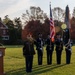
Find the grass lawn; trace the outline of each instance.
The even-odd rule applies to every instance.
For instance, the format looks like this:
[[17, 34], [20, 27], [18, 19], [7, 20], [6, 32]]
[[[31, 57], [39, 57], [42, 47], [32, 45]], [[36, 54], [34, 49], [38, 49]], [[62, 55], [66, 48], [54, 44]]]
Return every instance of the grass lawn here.
[[43, 61], [43, 65], [39, 66], [37, 64], [37, 51], [34, 57], [33, 66], [33, 72], [32, 73], [28, 73], [28, 74], [25, 72], [25, 60], [22, 54], [22, 46], [12, 46], [14, 47], [10, 46], [12, 47], [8, 46], [7, 47], [5, 51], [4, 62], [4, 73], [5, 71], [6, 75], [75, 75], [75, 48], [73, 45], [72, 49], [72, 53], [71, 64], [67, 65], [65, 63], [65, 59], [66, 61], [65, 56], [65, 50], [63, 50], [62, 57], [62, 61], [61, 65], [57, 65], [56, 62], [56, 54], [54, 50], [53, 55], [53, 64], [51, 65], [47, 65], [46, 59], [47, 61], [46, 56], [46, 51], [44, 47]]

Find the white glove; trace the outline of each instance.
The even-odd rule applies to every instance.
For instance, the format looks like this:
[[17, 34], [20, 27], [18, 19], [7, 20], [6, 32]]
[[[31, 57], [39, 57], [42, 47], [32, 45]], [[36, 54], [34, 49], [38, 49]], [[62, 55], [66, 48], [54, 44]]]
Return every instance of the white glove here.
[[39, 49], [42, 50], [42, 48]]

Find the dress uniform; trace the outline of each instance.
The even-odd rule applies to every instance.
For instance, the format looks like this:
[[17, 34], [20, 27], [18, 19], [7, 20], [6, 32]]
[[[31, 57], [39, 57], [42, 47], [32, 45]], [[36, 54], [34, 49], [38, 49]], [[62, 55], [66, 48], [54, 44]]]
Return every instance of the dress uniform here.
[[61, 39], [59, 34], [57, 34], [56, 37], [57, 37], [55, 41], [56, 47], [56, 52], [57, 64], [61, 64], [61, 58], [63, 47], [63, 41]]
[[44, 42], [43, 44], [42, 34], [39, 34], [39, 37], [36, 41], [36, 48], [38, 56], [38, 65], [42, 65], [42, 63], [43, 59], [42, 61], [43, 55], [43, 48]]
[[[71, 48], [71, 42], [70, 41], [65, 45], [66, 55], [66, 64], [70, 64], [71, 58], [72, 49]], [[70, 39], [69, 38], [69, 40], [70, 40]]]
[[64, 41], [66, 54], [66, 64], [70, 64], [71, 58], [72, 49], [71, 48], [72, 44], [70, 38], [70, 34], [69, 29], [66, 29], [64, 33]]
[[46, 41], [47, 47], [46, 45], [47, 57], [47, 62], [48, 66], [50, 64], [52, 64], [52, 56], [54, 48], [54, 43], [50, 40], [49, 36], [48, 39]]
[[26, 41], [24, 42], [23, 53], [24, 56], [26, 60], [25, 59], [26, 63], [26, 72], [32, 72], [33, 59], [33, 55], [35, 54], [34, 47], [34, 42], [32, 38], [28, 36]]

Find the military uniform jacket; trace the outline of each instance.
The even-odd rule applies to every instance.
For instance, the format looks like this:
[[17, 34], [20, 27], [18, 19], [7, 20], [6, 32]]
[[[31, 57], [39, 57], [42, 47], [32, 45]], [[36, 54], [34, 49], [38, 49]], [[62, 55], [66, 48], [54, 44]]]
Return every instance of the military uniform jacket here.
[[27, 41], [25, 41], [24, 44], [23, 51], [23, 55], [26, 55], [24, 56], [29, 55], [34, 55], [35, 54], [34, 47], [34, 43]]
[[64, 47], [66, 47], [65, 50], [68, 51], [72, 52], [71, 45], [72, 47], [71, 43], [69, 44], [68, 44]]
[[55, 41], [56, 47], [56, 51], [61, 50], [63, 50], [63, 41], [60, 39], [56, 39]]
[[36, 50], [43, 50], [43, 44], [44, 46], [43, 39], [39, 38], [38, 38], [36, 41]]
[[54, 48], [54, 43], [49, 39], [47, 39], [46, 41], [47, 47], [46, 45], [46, 50], [52, 50], [53, 52]]

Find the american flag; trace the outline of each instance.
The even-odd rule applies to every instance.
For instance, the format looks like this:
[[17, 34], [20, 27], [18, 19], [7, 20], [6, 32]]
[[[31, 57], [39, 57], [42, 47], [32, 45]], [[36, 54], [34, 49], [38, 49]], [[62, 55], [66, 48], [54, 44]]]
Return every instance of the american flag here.
[[55, 31], [54, 21], [53, 20], [52, 15], [51, 4], [50, 7], [50, 37], [52, 41], [54, 41]]

